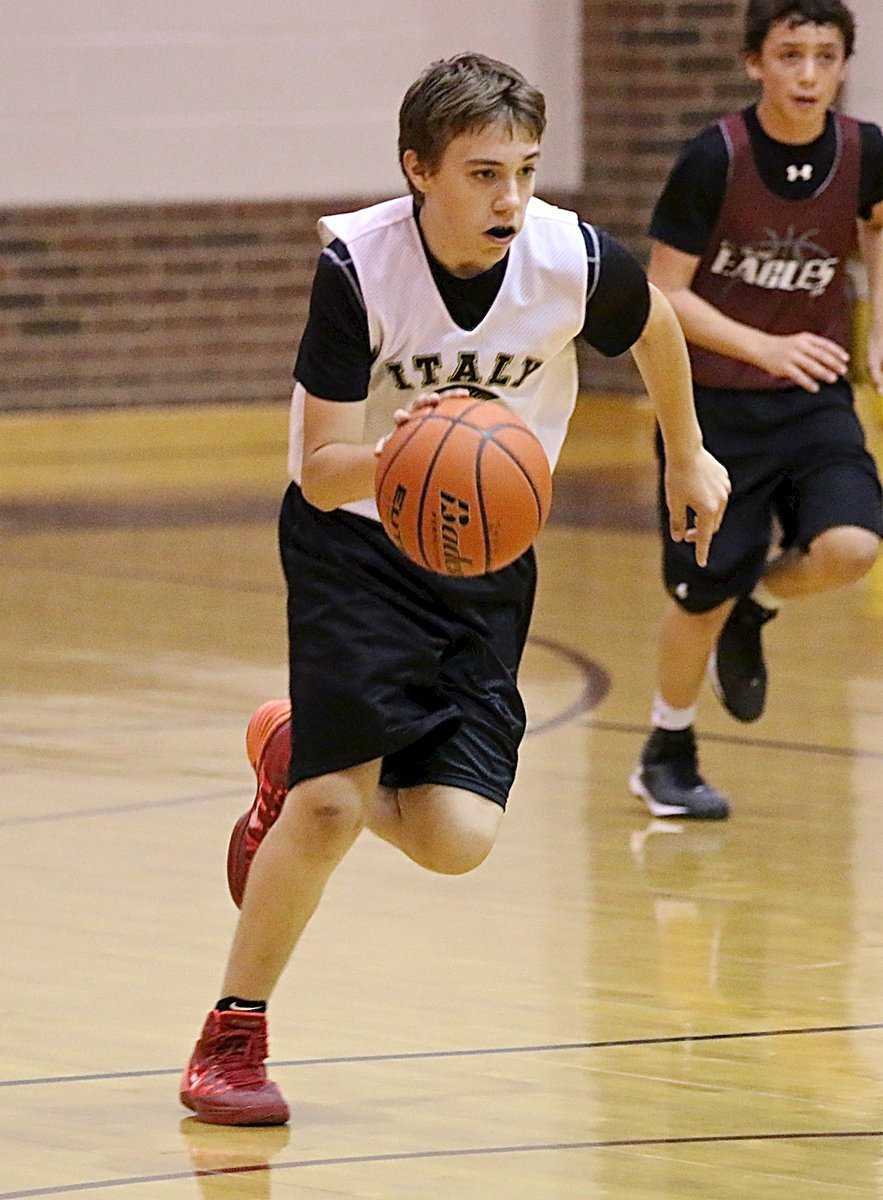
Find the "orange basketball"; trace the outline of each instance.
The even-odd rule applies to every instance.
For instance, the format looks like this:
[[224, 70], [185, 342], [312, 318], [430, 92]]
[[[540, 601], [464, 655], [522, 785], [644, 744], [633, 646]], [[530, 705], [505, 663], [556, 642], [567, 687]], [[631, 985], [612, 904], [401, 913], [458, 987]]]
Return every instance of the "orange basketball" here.
[[397, 427], [382, 449], [376, 468], [375, 487], [379, 516], [390, 539], [415, 563], [446, 576], [475, 576], [498, 570], [518, 558], [534, 541], [548, 517], [552, 494], [550, 464], [538, 439], [523, 421], [502, 404], [494, 401], [442, 397], [437, 406]]

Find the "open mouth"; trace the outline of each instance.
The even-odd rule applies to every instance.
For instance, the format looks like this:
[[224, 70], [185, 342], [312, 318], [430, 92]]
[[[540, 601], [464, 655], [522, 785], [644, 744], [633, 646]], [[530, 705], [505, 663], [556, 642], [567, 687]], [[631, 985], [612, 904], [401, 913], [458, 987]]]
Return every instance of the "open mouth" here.
[[496, 240], [504, 241], [510, 239], [515, 236], [516, 231], [514, 227], [510, 225], [501, 225], [493, 227], [486, 231], [486, 235]]

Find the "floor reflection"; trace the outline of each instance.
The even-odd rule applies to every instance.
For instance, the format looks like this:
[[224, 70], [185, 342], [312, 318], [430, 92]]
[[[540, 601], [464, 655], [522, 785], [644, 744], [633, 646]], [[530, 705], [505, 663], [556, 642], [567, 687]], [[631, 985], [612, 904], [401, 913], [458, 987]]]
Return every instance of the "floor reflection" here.
[[273, 1179], [270, 1163], [289, 1145], [290, 1131], [287, 1126], [234, 1128], [205, 1124], [192, 1117], [181, 1120], [180, 1131], [190, 1158], [203, 1200], [271, 1200]]

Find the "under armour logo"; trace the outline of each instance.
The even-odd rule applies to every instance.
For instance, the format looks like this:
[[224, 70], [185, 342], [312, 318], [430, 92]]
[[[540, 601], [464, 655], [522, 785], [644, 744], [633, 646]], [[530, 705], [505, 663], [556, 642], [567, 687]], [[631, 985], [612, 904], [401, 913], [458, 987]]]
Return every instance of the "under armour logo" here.
[[807, 163], [799, 167], [794, 164], [789, 165], [786, 172], [788, 182], [793, 183], [800, 179], [808, 182], [812, 179], [813, 169], [812, 164]]

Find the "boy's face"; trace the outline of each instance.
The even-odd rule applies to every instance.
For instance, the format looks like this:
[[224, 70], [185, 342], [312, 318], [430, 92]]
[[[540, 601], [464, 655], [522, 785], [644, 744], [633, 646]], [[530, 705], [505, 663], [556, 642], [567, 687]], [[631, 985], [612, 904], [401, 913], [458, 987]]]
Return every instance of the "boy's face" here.
[[846, 71], [845, 47], [841, 31], [835, 25], [806, 22], [797, 24], [787, 19], [774, 23], [765, 39], [759, 54], [749, 55], [746, 62], [749, 77], [762, 85], [762, 93], [758, 109], [771, 134], [806, 131], [816, 136], [823, 126], [826, 111], [831, 105], [845, 77]]
[[476, 132], [463, 133], [450, 140], [435, 171], [424, 168], [413, 151], [406, 151], [402, 162], [413, 185], [422, 193], [423, 203], [420, 212], [420, 227], [433, 254], [452, 273], [466, 277], [482, 273], [501, 260], [523, 225], [527, 203], [533, 193], [539, 142], [518, 126], [511, 130], [507, 123], [495, 122]]

